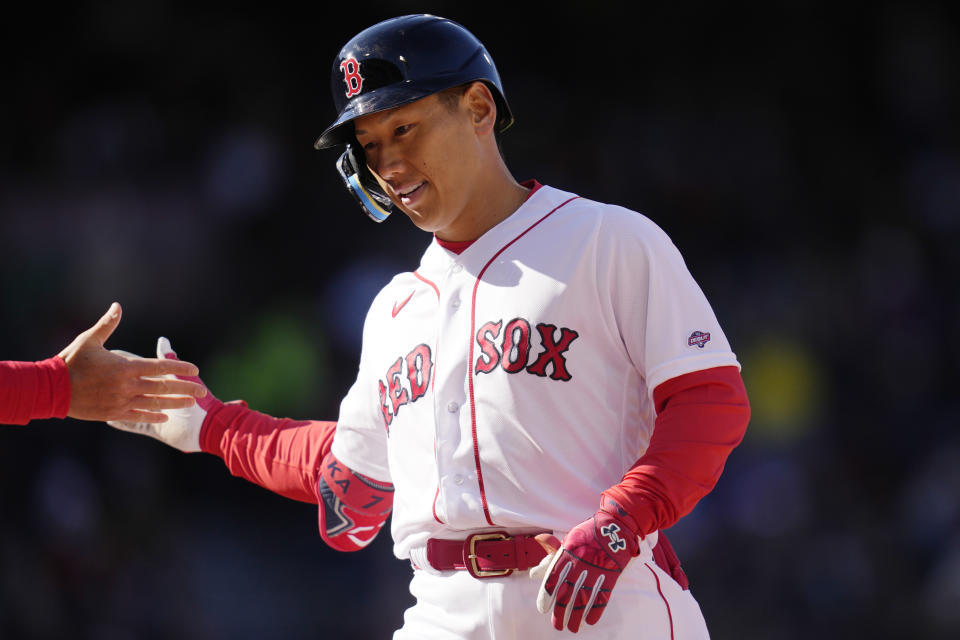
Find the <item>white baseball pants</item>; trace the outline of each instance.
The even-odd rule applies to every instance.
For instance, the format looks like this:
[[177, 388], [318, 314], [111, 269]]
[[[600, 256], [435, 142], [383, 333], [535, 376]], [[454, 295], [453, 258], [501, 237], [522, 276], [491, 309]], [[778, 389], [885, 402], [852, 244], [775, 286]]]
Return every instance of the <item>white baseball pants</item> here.
[[710, 638], [699, 606], [689, 590], [685, 591], [645, 553], [631, 562], [616, 584], [605, 612], [595, 626], [582, 623], [578, 633], [560, 632], [553, 628], [550, 614], [539, 614], [535, 603], [541, 580], [532, 580], [523, 572], [502, 578], [475, 579], [465, 571], [447, 571], [437, 575], [416, 569], [409, 589], [418, 601], [404, 613], [404, 626], [393, 635], [394, 640], [525, 640], [568, 637], [572, 640], [704, 640]]

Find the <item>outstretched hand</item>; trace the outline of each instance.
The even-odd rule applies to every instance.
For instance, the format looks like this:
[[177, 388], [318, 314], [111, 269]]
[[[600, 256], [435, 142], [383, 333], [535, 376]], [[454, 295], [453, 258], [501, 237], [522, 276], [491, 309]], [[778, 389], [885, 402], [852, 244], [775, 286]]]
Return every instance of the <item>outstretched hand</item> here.
[[[212, 394], [207, 392], [196, 403], [184, 408], [164, 410], [168, 420], [162, 423], [139, 420], [111, 420], [106, 423], [117, 429], [155, 438], [183, 452], [201, 452], [200, 435], [209, 412], [214, 411], [223, 404]], [[180, 362], [167, 337], [160, 337], [157, 342], [157, 359], [168, 362]], [[185, 380], [206, 390], [202, 381], [197, 376], [191, 376]]]
[[165, 409], [179, 409], [192, 406], [196, 397], [203, 397], [206, 393], [205, 386], [192, 381], [161, 377], [166, 375], [197, 376], [198, 368], [190, 363], [172, 359], [146, 358], [108, 351], [103, 345], [119, 325], [122, 309], [115, 301], [95, 325], [77, 336], [59, 355], [66, 364], [70, 379], [71, 395], [68, 416], [78, 419], [103, 421], [114, 420], [133, 421], [143, 423], [160, 423], [169, 419], [161, 411]]

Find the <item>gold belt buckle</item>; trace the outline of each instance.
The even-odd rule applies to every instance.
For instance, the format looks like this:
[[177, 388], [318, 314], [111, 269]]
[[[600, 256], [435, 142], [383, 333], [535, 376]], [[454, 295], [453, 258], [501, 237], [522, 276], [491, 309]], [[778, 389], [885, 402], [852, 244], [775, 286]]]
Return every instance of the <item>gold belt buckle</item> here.
[[493, 533], [474, 534], [469, 536], [467, 541], [468, 547], [467, 568], [469, 573], [476, 578], [484, 578], [505, 576], [512, 573], [515, 569], [489, 570], [483, 570], [477, 565], [476, 543], [480, 541], [495, 540], [509, 540], [513, 539], [504, 532], [491, 532]]

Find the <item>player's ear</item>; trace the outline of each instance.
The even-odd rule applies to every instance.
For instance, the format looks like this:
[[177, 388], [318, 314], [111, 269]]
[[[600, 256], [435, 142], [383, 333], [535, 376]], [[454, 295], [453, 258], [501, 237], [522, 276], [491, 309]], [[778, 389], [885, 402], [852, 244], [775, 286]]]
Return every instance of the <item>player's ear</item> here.
[[492, 134], [496, 123], [497, 115], [496, 103], [491, 92], [485, 83], [477, 80], [469, 86], [461, 99], [471, 117], [471, 123], [478, 134]]

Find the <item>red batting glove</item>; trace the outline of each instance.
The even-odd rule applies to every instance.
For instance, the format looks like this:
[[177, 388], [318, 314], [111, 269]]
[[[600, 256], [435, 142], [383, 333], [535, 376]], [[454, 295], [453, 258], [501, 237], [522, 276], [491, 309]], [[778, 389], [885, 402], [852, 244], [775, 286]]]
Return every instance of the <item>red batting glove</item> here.
[[639, 554], [639, 544], [632, 518], [612, 500], [603, 495], [600, 510], [590, 518], [569, 530], [547, 571], [538, 594], [537, 607], [542, 614], [552, 610], [552, 625], [558, 630], [568, 629], [577, 633], [584, 616], [587, 624], [596, 624], [609, 601], [611, 593], [622, 571], [633, 557]]

